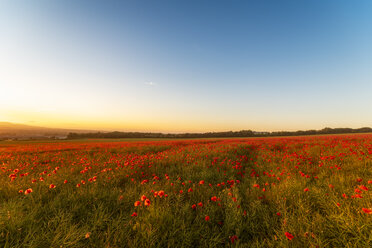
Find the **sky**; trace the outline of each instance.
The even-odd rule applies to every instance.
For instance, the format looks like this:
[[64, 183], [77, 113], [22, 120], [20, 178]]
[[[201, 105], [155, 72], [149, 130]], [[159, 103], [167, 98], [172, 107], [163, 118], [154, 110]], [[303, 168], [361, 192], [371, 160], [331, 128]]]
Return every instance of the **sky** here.
[[166, 132], [197, 132], [239, 130], [269, 131], [319, 129], [326, 127], [372, 127], [372, 1], [314, 0], [266, 1], [177, 1], [78, 1], [74, 0], [56, 1], [31, 1], [0, 1], [0, 121], [4, 121], [38, 126], [102, 130]]

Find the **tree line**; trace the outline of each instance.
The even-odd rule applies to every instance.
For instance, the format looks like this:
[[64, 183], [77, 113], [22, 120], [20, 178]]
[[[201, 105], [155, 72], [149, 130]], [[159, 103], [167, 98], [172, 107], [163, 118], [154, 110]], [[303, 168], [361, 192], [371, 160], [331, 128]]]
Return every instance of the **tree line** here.
[[67, 138], [70, 139], [95, 138], [109, 138], [113, 139], [118, 138], [217, 138], [240, 137], [261, 137], [284, 136], [295, 136], [312, 135], [333, 134], [356, 133], [367, 133], [372, 132], [372, 128], [366, 127], [356, 129], [348, 128], [330, 128], [329, 127], [319, 130], [311, 130], [287, 131], [265, 132], [258, 132], [250, 130], [219, 132], [193, 133], [181, 133], [177, 134], [171, 133], [162, 133], [140, 132], [121, 132], [117, 131], [111, 132], [102, 132], [80, 133], [76, 133], [72, 132], [68, 134]]

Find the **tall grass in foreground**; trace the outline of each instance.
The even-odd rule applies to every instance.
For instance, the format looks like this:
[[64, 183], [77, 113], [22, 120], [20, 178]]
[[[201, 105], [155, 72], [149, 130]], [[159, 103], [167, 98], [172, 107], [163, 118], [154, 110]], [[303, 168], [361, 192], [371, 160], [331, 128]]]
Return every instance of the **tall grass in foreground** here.
[[268, 139], [140, 142], [134, 143], [117, 142], [107, 143], [61, 143], [0, 146], [0, 247], [234, 247], [372, 247], [372, 194], [372, 136], [358, 135], [354, 136], [333, 136], [301, 138], [276, 138]]

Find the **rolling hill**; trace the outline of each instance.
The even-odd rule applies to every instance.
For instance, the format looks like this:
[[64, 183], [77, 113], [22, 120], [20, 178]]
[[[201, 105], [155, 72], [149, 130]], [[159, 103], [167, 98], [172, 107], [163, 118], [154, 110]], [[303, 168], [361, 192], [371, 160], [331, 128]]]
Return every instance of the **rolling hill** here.
[[66, 137], [68, 133], [72, 132], [76, 133], [80, 133], [91, 132], [91, 130], [64, 129], [56, 128], [51, 128], [35, 126], [5, 122], [0, 122], [0, 138], [4, 139], [8, 138], [12, 139], [16, 138], [18, 139], [41, 138], [51, 138], [53, 137], [58, 138], [62, 138]]

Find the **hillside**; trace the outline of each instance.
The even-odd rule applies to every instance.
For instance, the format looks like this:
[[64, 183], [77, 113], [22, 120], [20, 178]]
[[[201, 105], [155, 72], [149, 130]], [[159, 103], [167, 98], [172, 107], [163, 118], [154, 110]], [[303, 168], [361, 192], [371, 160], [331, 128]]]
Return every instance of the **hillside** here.
[[55, 137], [62, 138], [67, 136], [71, 132], [83, 133], [86, 132], [92, 132], [87, 130], [67, 129], [54, 128], [50, 128], [35, 126], [5, 122], [0, 122], [0, 138], [4, 139], [5, 138], [15, 138], [19, 139], [34, 138], [46, 138]]

